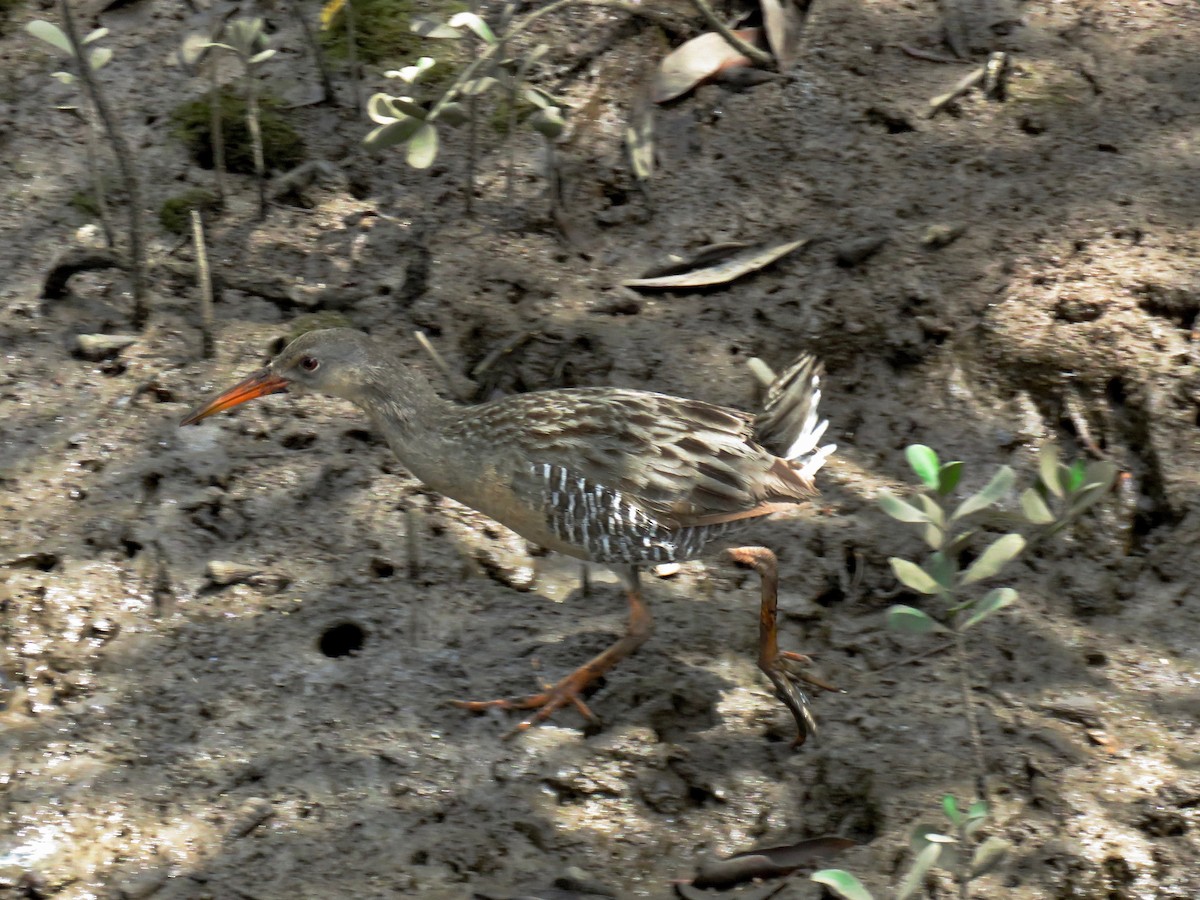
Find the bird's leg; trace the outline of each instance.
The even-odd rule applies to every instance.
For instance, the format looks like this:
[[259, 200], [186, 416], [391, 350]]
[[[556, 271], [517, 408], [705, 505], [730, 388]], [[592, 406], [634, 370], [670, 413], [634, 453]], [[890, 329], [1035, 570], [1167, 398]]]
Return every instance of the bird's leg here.
[[547, 719], [557, 710], [568, 705], [574, 705], [588, 720], [597, 720], [580, 697], [582, 692], [645, 642], [653, 631], [652, 617], [642, 598], [636, 569], [619, 570], [626, 588], [629, 607], [629, 623], [625, 634], [608, 648], [542, 692], [523, 698], [513, 698], [484, 701], [453, 701], [455, 706], [473, 711], [481, 711], [492, 708], [511, 710], [536, 710], [516, 726], [505, 737], [510, 738]]
[[768, 677], [775, 687], [777, 696], [788, 708], [796, 722], [798, 733], [792, 744], [793, 748], [801, 746], [809, 735], [815, 735], [817, 727], [809, 698], [796, 682], [803, 680], [825, 689], [835, 690], [829, 686], [798, 671], [795, 664], [807, 664], [811, 660], [801, 654], [779, 650], [777, 636], [778, 565], [775, 554], [765, 547], [743, 547], [728, 550], [728, 555], [736, 564], [752, 568], [761, 576], [761, 598], [759, 632], [759, 667]]

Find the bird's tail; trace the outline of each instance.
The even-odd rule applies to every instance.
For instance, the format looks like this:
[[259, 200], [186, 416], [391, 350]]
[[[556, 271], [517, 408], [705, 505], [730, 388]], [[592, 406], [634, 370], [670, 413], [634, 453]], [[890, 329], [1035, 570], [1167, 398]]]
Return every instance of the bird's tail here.
[[821, 394], [820, 381], [824, 371], [822, 364], [812, 356], [806, 354], [772, 382], [768, 388], [763, 410], [754, 420], [754, 437], [766, 449], [793, 464], [803, 477], [811, 479], [836, 449], [836, 444], [818, 445], [828, 426], [828, 420], [818, 419], [818, 406]]

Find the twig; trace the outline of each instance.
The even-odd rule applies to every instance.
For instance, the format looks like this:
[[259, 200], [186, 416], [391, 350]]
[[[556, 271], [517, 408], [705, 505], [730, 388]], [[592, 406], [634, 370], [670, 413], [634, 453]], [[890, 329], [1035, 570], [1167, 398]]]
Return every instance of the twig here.
[[250, 132], [256, 178], [258, 185], [259, 211], [259, 220], [266, 219], [267, 213], [266, 178], [263, 145], [260, 124], [257, 84], [252, 62], [248, 58], [243, 60], [245, 68], [247, 125]]
[[306, 18], [295, 0], [285, 0], [289, 10], [300, 25], [304, 39], [312, 54], [319, 73], [323, 94], [320, 103], [331, 102], [337, 99], [329, 70], [322, 50]]
[[[215, 192], [219, 203], [224, 205], [226, 197], [226, 161], [223, 128], [223, 114], [217, 56], [210, 47], [206, 52], [208, 56], [207, 64], [209, 79], [210, 129], [210, 146], [212, 150]], [[214, 19], [210, 40], [215, 44], [218, 40], [226, 19], [218, 17]]]
[[983, 82], [987, 74], [987, 66], [979, 66], [960, 79], [951, 90], [930, 100], [928, 109], [926, 113], [926, 118], [933, 118], [947, 106], [979, 84]]
[[191, 220], [196, 261], [197, 277], [201, 293], [201, 319], [202, 353], [203, 358], [210, 359], [214, 356], [215, 346], [214, 335], [213, 290], [206, 249], [202, 218], [199, 210], [192, 208], [191, 213]]
[[129, 146], [113, 114], [101, 92], [88, 60], [83, 55], [82, 46], [70, 6], [69, 0], [60, 0], [59, 4], [67, 36], [75, 51], [80, 76], [90, 100], [100, 118], [117, 161], [128, 199], [130, 239], [130, 274], [133, 299], [132, 325], [139, 330], [144, 327], [149, 315], [145, 284], [145, 255], [143, 237], [140, 187], [133, 166], [133, 158]]
[[421, 347], [426, 352], [445, 379], [449, 387], [459, 400], [465, 401], [469, 399], [471, 391], [466, 390], [463, 385], [464, 378], [453, 371], [438, 350], [429, 340], [423, 331], [417, 331], [413, 334]]
[[752, 60], [756, 64], [765, 68], [773, 68], [775, 64], [774, 56], [750, 44], [739, 37], [724, 23], [719, 19], [706, 0], [692, 0], [693, 4], [705, 19], [708, 24], [717, 32], [735, 49]]
[[[87, 115], [87, 138], [85, 146], [88, 166], [93, 194], [96, 203], [107, 248], [115, 249], [115, 235], [103, 182], [99, 168], [99, 127], [95, 116]], [[80, 67], [86, 64], [83, 60], [76, 60]]]
[[906, 55], [916, 59], [943, 64], [962, 64], [967, 61], [960, 58], [946, 56], [904, 44], [892, 44], [891, 46], [898, 49]]

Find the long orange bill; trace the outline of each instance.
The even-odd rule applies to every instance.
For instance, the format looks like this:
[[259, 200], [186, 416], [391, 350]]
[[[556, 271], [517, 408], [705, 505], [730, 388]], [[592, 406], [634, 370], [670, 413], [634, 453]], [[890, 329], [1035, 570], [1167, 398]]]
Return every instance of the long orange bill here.
[[272, 373], [267, 369], [263, 369], [223, 392], [187, 415], [181, 422], [181, 426], [195, 424], [212, 415], [234, 407], [256, 398], [276, 393], [288, 391], [289, 381]]

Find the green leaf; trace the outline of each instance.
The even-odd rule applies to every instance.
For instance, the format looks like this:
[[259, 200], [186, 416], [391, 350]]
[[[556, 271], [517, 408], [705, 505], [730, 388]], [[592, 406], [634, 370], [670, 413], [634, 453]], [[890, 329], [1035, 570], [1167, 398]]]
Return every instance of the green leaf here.
[[944, 496], [952, 493], [960, 481], [964, 466], [960, 460], [944, 463], [939, 470], [937, 492]]
[[1024, 537], [1015, 533], [1010, 533], [999, 538], [987, 548], [963, 574], [960, 580], [961, 585], [970, 584], [993, 576], [1022, 551], [1026, 544]]
[[895, 576], [903, 585], [921, 593], [933, 595], [939, 593], [939, 586], [935, 579], [919, 566], [911, 561], [896, 557], [890, 557], [889, 562]]
[[889, 493], [884, 492], [879, 495], [878, 502], [882, 510], [891, 517], [899, 521], [909, 523], [928, 523], [929, 519], [926, 514], [912, 505]]
[[905, 451], [908, 462], [916, 474], [926, 487], [935, 491], [939, 485], [939, 462], [936, 452], [926, 445], [915, 444], [909, 446]]
[[51, 77], [66, 85], [74, 84], [76, 80], [76, 76], [71, 73], [63, 71], [59, 71], [51, 73]]
[[410, 140], [419, 128], [424, 124], [419, 120], [406, 117], [399, 120], [382, 124], [367, 135], [363, 142], [366, 149], [373, 152], [378, 152], [405, 143]]
[[109, 29], [103, 27], [95, 29], [82, 39], [81, 45], [85, 46], [103, 38], [109, 33]]
[[966, 499], [951, 516], [952, 519], [960, 519], [993, 505], [1002, 497], [1011, 490], [1015, 478], [1012, 468], [1003, 465], [984, 488], [976, 494]]
[[1039, 476], [1043, 485], [1056, 497], [1062, 498], [1064, 492], [1058, 477], [1058, 468], [1059, 448], [1053, 444], [1045, 444], [1039, 455]]
[[110, 61], [113, 56], [113, 51], [106, 47], [97, 47], [89, 55], [89, 64], [92, 70], [98, 70]]
[[910, 606], [900, 605], [894, 605], [886, 611], [887, 628], [898, 633], [915, 634], [925, 634], [947, 630], [944, 626], [934, 620], [922, 611]]
[[1009, 843], [998, 837], [993, 836], [988, 838], [974, 850], [970, 872], [972, 878], [979, 877], [995, 869], [1007, 857], [1010, 847]]
[[1025, 517], [1031, 524], [1038, 525], [1051, 524], [1055, 519], [1053, 513], [1036, 489], [1028, 488], [1021, 495], [1020, 502], [1022, 511]]
[[1119, 471], [1117, 466], [1109, 461], [1098, 461], [1087, 466], [1085, 478], [1085, 489], [1092, 484], [1101, 485], [1101, 492], [1105, 492], [1111, 488], [1115, 481]]
[[448, 25], [453, 28], [458, 27], [467, 27], [486, 43], [492, 45], [498, 43], [497, 38], [484, 20], [476, 14], [468, 12], [460, 12], [451, 17]]
[[261, 63], [275, 55], [276, 50], [272, 49], [265, 49], [255, 54], [249, 58], [248, 62], [253, 65]]
[[1067, 474], [1064, 483], [1065, 490], [1069, 493], [1075, 492], [1083, 485], [1086, 474], [1086, 463], [1082, 460], [1076, 460], [1067, 470]]
[[931, 554], [928, 570], [930, 574], [938, 584], [944, 588], [949, 589], [953, 584], [954, 578], [957, 573], [957, 560], [955, 556], [938, 551]]
[[871, 894], [855, 876], [843, 870], [833, 869], [816, 871], [810, 877], [811, 881], [826, 887], [844, 900], [874, 900]]
[[942, 802], [943, 810], [950, 821], [957, 827], [963, 822], [965, 817], [959, 809], [956, 798], [952, 795], [947, 794], [943, 798]]
[[390, 105], [392, 109], [401, 114], [423, 121], [427, 119], [428, 111], [422, 106], [418, 104], [410, 97], [393, 97], [390, 98]]
[[942, 849], [942, 845], [938, 843], [930, 843], [918, 854], [911, 868], [901, 884], [896, 895], [897, 900], [908, 900], [912, 897], [922, 888], [926, 875], [937, 861]]
[[1003, 587], [994, 589], [987, 594], [976, 604], [972, 613], [962, 624], [959, 630], [964, 631], [981, 622], [989, 616], [1010, 605], [1018, 599], [1018, 592], [1011, 588]]
[[973, 819], [986, 819], [989, 813], [988, 805], [985, 800], [976, 800], [969, 806], [967, 814], [968, 818]]
[[25, 25], [25, 30], [33, 36], [68, 54], [74, 56], [75, 52], [66, 34], [56, 24], [43, 20], [35, 20]]
[[414, 169], [425, 169], [432, 165], [438, 153], [438, 138], [436, 129], [432, 124], [422, 123], [409, 141], [407, 157], [408, 164]]
[[434, 39], [460, 39], [464, 36], [462, 32], [433, 17], [425, 15], [420, 15], [413, 18], [409, 29], [414, 33], [422, 37]]
[[420, 57], [416, 64], [396, 70], [389, 70], [384, 73], [385, 77], [392, 78], [398, 78], [409, 84], [413, 84], [421, 80], [424, 75], [436, 66], [436, 60], [431, 57]]

